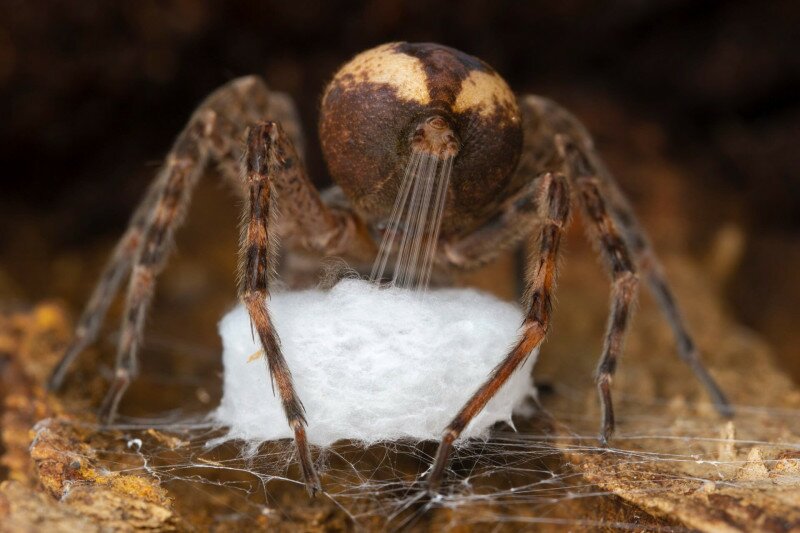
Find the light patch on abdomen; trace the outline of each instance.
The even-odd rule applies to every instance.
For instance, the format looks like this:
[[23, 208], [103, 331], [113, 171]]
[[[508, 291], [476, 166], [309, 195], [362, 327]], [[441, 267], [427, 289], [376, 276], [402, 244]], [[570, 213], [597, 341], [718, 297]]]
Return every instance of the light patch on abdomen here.
[[346, 89], [363, 82], [388, 85], [396, 90], [397, 96], [401, 99], [425, 105], [431, 101], [426, 81], [427, 77], [420, 59], [395, 51], [396, 43], [390, 43], [369, 50], [357, 55], [337, 72], [330, 87], [337, 84]]
[[452, 109], [457, 113], [468, 111], [478, 111], [479, 115], [488, 116], [500, 111], [504, 112], [510, 119], [515, 121], [519, 120], [519, 112], [514, 94], [504, 80], [497, 73], [474, 70], [462, 82], [460, 91]]

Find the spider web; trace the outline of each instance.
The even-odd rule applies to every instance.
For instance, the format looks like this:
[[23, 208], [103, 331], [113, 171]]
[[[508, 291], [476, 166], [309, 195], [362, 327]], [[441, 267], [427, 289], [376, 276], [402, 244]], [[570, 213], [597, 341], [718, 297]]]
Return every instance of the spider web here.
[[[571, 318], [555, 325], [558, 332], [545, 347], [534, 371], [545, 415], [531, 403], [522, 407], [510, 426], [497, 426], [487, 439], [464, 442], [455, 450], [440, 492], [432, 497], [425, 492], [424, 480], [436, 450], [437, 442], [386, 442], [367, 447], [354, 442], [339, 442], [328, 448], [313, 450], [325, 492], [312, 501], [302, 485], [291, 442], [217, 442], [227, 431], [206, 419], [217, 378], [199, 360], [199, 348], [149, 332], [142, 376], [132, 385], [125, 411], [150, 398], [146, 412], [157, 413], [167, 405], [181, 405], [187, 410], [153, 418], [128, 419], [108, 430], [69, 417], [65, 423], [77, 426], [91, 453], [85, 456], [95, 471], [155, 478], [169, 493], [176, 515], [196, 529], [240, 530], [258, 527], [385, 530], [412, 529], [459, 530], [470, 526], [493, 530], [597, 528], [627, 530], [789, 530], [800, 527], [800, 392], [771, 364], [769, 351], [753, 334], [734, 325], [717, 307], [693, 270], [674, 269], [693, 296], [688, 317], [704, 324], [698, 341], [714, 359], [712, 366], [724, 389], [737, 401], [735, 419], [727, 422], [716, 415], [687, 369], [676, 362], [668, 330], [645, 301], [614, 384], [617, 432], [610, 448], [597, 447], [598, 411], [590, 373], [582, 370], [585, 361], [594, 362], [596, 346], [578, 344], [592, 338], [592, 324], [579, 320], [580, 310], [569, 305], [605, 306], [604, 297], [593, 303], [592, 292], [577, 284], [561, 302], [563, 316]], [[57, 354], [62, 341], [45, 335], [23, 351], [19, 362], [45, 360], [47, 352]], [[100, 385], [75, 379], [77, 395], [106, 388], [93, 361], [77, 374], [91, 376]], [[196, 378], [188, 378], [169, 365], [156, 367], [155, 363], [178, 359], [181, 352], [192, 356]], [[575, 277], [590, 287], [596, 283], [590, 276]], [[208, 360], [217, 358], [215, 350], [208, 351]]]
[[[623, 530], [683, 530], [681, 526], [651, 518], [632, 507], [610, 515], [602, 510], [621, 506], [617, 498], [657, 510], [658, 503], [693, 494], [750, 494], [800, 507], [800, 415], [797, 410], [739, 406], [735, 422], [709, 422], [709, 404], [676, 405], [672, 402], [619, 397], [620, 428], [610, 448], [597, 447], [595, 416], [563, 411], [540, 412], [530, 403], [514, 418], [515, 429], [498, 425], [488, 439], [464, 442], [455, 450], [443, 487], [433, 497], [425, 492], [424, 479], [436, 448], [436, 442], [387, 442], [365, 447], [356, 442], [339, 442], [328, 448], [313, 450], [326, 492], [313, 501], [304, 493], [291, 441], [256, 443], [219, 441], [226, 431], [202, 418], [188, 419], [181, 417], [129, 421], [116, 427], [107, 449], [97, 449], [103, 466], [113, 472], [154, 476], [175, 498], [175, 507], [182, 516], [196, 515], [198, 508], [218, 527], [237, 529], [256, 525], [287, 526], [316, 522], [324, 525], [373, 529], [434, 528], [448, 530], [466, 526], [499, 527], [599, 527]], [[583, 392], [561, 387], [544, 395], [544, 404], [558, 404], [558, 398], [581, 397]], [[758, 433], [769, 439], [751, 438]]]

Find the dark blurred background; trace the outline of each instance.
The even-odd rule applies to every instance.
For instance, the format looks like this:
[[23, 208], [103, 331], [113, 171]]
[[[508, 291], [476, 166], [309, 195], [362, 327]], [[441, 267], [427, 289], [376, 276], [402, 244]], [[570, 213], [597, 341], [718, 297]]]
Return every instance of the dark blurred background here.
[[[733, 314], [769, 339], [786, 367], [799, 377], [800, 228], [800, 9], [797, 0], [725, 2], [686, 0], [427, 2], [200, 1], [0, 0], [0, 170], [0, 296], [25, 301], [59, 297], [75, 311], [86, 298], [107, 253], [163, 156], [195, 105], [208, 93], [234, 76], [260, 73], [272, 87], [290, 93], [298, 101], [310, 146], [309, 167], [320, 186], [329, 182], [315, 139], [316, 112], [322, 88], [339, 64], [361, 50], [389, 40], [439, 41], [483, 58], [504, 75], [514, 90], [548, 95], [575, 111], [596, 135], [598, 145], [660, 245], [713, 263], [715, 254], [734, 256], [717, 280]], [[213, 292], [221, 302], [232, 302], [236, 200], [211, 179], [204, 184], [188, 220], [195, 230], [181, 241], [177, 266], [169, 268], [158, 298], [202, 307]], [[154, 326], [156, 340], [160, 331], [194, 328], [195, 324]], [[224, 309], [209, 305], [208, 320], [211, 325]]]

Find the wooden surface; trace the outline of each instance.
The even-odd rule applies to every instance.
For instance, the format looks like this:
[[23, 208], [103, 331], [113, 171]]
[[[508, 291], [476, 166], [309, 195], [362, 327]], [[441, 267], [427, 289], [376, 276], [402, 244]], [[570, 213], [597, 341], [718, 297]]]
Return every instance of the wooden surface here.
[[[239, 528], [249, 526], [317, 530], [362, 527], [369, 529], [405, 525], [413, 529], [559, 529], [566, 525], [603, 529], [626, 523], [642, 528], [680, 525], [707, 531], [790, 531], [800, 528], [800, 392], [773, 364], [768, 346], [727, 317], [703, 266], [674, 255], [666, 263], [708, 364], [740, 411], [732, 422], [719, 419], [696, 382], [675, 354], [668, 330], [649, 297], [643, 298], [614, 387], [619, 422], [618, 435], [609, 451], [596, 449], [597, 408], [591, 375], [600, 346], [607, 296], [604, 276], [586, 246], [570, 246], [559, 293], [556, 324], [535, 372], [537, 383], [548, 385], [540, 398], [555, 422], [538, 415], [516, 418], [517, 435], [501, 430], [481, 458], [480, 446], [461, 455], [475, 479], [468, 493], [485, 495], [472, 500], [457, 498], [465, 465], [455, 466], [443, 507], [417, 503], [388, 523], [375, 505], [392, 503], [391, 480], [411, 486], [427, 466], [424, 457], [434, 449], [426, 444], [411, 452], [401, 446], [374, 447], [364, 451], [350, 445], [336, 446], [344, 463], [328, 458], [322, 481], [333, 497], [309, 501], [298, 484], [279, 480], [268, 484], [268, 514], [258, 513], [246, 497], [207, 483], [169, 482], [169, 462], [221, 467], [230, 463], [202, 456], [194, 442], [189, 457], [181, 453], [192, 434], [179, 431], [170, 434], [146, 428], [98, 430], [86, 398], [96, 398], [104, 386], [102, 379], [73, 385], [61, 400], [45, 394], [40, 385], [71, 330], [63, 308], [47, 303], [4, 313], [0, 321], [3, 391], [3, 467], [8, 471], [0, 493], [0, 512], [7, 531], [27, 531], [40, 528], [98, 530]], [[514, 486], [528, 487], [547, 470], [558, 473], [563, 485], [548, 504], [523, 491], [515, 503]], [[160, 449], [150, 474], [129, 443], [139, 437], [142, 449]], [[368, 489], [357, 473], [343, 474], [350, 465], [383, 482]], [[126, 401], [130, 403], [155, 393], [153, 385], [142, 384]], [[493, 454], [515, 465], [506, 472], [487, 458]], [[541, 447], [520, 446], [526, 434], [531, 441], [541, 437]], [[96, 365], [88, 357], [78, 375], [87, 375]], [[288, 478], [298, 478], [295, 468], [278, 467]], [[567, 498], [566, 494], [593, 494], [583, 498]], [[198, 476], [214, 480], [214, 475], [201, 471]], [[571, 232], [572, 243], [581, 238], [579, 232]]]

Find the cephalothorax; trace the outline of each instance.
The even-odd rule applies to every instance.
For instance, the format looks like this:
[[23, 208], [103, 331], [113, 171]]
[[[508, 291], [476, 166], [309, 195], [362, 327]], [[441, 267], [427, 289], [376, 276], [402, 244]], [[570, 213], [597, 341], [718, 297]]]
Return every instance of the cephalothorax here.
[[[680, 356], [689, 364], [723, 414], [731, 414], [727, 400], [703, 366], [644, 233], [619, 188], [594, 151], [590, 137], [578, 120], [552, 101], [536, 96], [515, 97], [505, 82], [485, 62], [448, 47], [430, 43], [391, 43], [363, 52], [342, 67], [323, 93], [319, 126], [322, 149], [336, 187], [321, 196], [308, 178], [301, 159], [304, 144], [294, 108], [287, 95], [271, 92], [258, 77], [239, 78], [218, 89], [201, 104], [177, 140], [113, 254], [78, 325], [74, 340], [51, 378], [51, 387], [59, 387], [71, 362], [96, 336], [110, 303], [126, 276], [130, 277], [114, 380], [100, 412], [104, 422], [113, 420], [120, 399], [136, 372], [136, 354], [157, 274], [161, 271], [195, 184], [208, 164], [217, 164], [220, 174], [247, 197], [241, 243], [239, 293], [264, 349], [271, 374], [294, 434], [305, 483], [312, 494], [321, 489], [305, 434], [305, 418], [267, 308], [270, 275], [278, 237], [321, 254], [343, 256], [360, 269], [374, 263], [373, 278], [385, 279], [388, 256], [405, 257], [394, 266], [404, 280], [426, 281], [431, 271], [475, 268], [526, 238], [533, 251], [526, 267], [525, 317], [519, 340], [445, 430], [428, 482], [433, 489], [439, 484], [454, 440], [508, 378], [543, 340], [549, 327], [558, 252], [573, 202], [582, 208], [591, 236], [597, 241], [612, 275], [611, 310], [596, 379], [602, 410], [601, 440], [605, 443], [615, 428], [609, 385], [622, 347], [640, 275], [644, 277], [674, 331]], [[429, 223], [413, 217], [404, 219], [397, 213], [416, 201], [413, 213], [435, 212]], [[419, 195], [411, 191], [410, 176], [427, 176]], [[395, 235], [414, 236], [393, 242]], [[277, 221], [274, 206], [282, 212]]]

